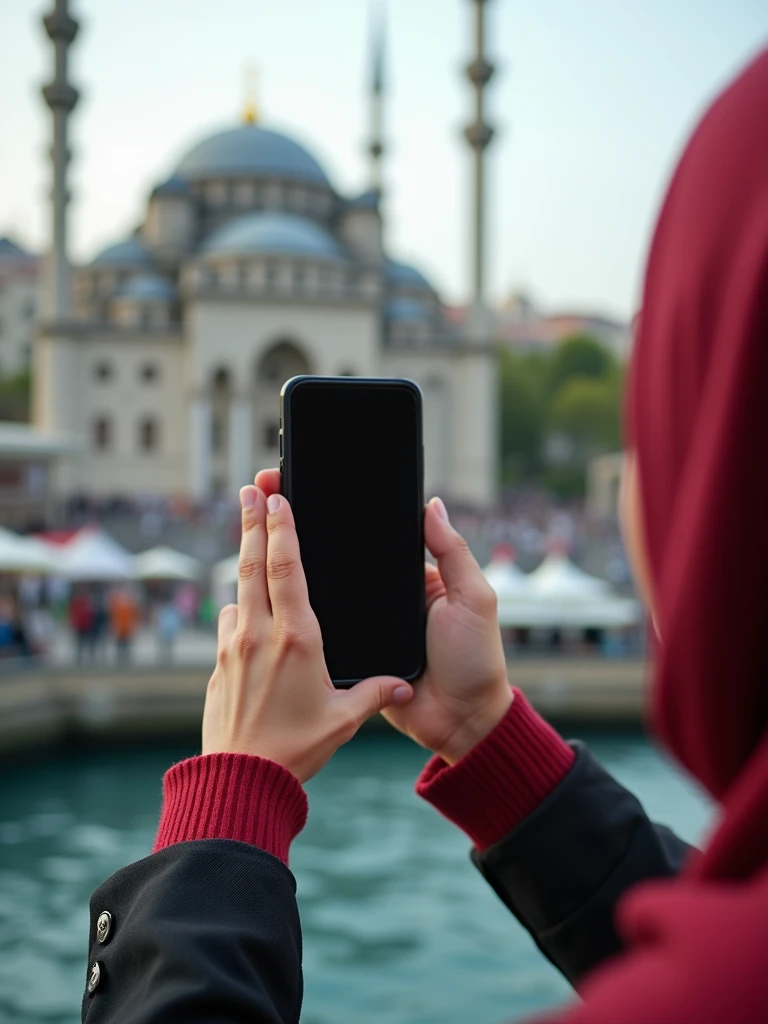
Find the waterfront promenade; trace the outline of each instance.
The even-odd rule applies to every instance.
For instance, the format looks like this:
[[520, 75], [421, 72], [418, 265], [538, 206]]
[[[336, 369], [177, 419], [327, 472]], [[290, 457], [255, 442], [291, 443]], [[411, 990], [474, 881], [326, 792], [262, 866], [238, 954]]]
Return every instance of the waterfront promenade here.
[[[163, 737], [199, 731], [205, 689], [215, 655], [215, 639], [209, 634], [197, 635], [194, 645], [180, 641], [176, 660], [170, 665], [154, 664], [155, 652], [148, 638], [138, 646], [136, 664], [122, 669], [112, 664], [75, 667], [62, 648], [51, 665], [24, 667], [0, 662], [0, 754], [11, 753], [49, 743]], [[640, 658], [606, 658], [580, 657], [516, 658], [508, 660], [509, 680], [522, 688], [537, 709], [552, 721], [607, 726], [641, 723], [645, 664]]]

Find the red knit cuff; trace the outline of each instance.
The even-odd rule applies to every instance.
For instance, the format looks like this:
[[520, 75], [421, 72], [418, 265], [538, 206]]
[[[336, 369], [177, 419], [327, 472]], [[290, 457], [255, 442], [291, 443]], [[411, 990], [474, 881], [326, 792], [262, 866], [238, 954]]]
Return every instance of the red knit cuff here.
[[513, 701], [507, 714], [494, 730], [452, 767], [436, 755], [427, 763], [416, 785], [416, 792], [465, 832], [479, 850], [485, 850], [508, 834], [539, 805], [568, 773], [575, 758], [573, 750], [530, 706], [521, 691], [515, 688]]
[[166, 772], [163, 782], [163, 805], [153, 853], [179, 842], [213, 838], [238, 840], [259, 847], [287, 864], [290, 844], [304, 826], [307, 816], [307, 797], [298, 780], [286, 769], [270, 760], [245, 754], [216, 753], [190, 758], [180, 762]]

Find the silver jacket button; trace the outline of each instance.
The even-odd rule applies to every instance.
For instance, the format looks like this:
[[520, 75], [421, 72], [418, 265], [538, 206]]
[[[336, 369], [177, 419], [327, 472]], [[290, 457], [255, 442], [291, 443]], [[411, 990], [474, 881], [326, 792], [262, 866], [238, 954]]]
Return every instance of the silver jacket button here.
[[96, 928], [96, 935], [97, 941], [101, 944], [105, 944], [111, 936], [113, 921], [111, 913], [106, 910], [99, 915]]
[[92, 964], [87, 986], [87, 990], [88, 994], [93, 994], [99, 985], [101, 978], [101, 967], [98, 961], [96, 961]]

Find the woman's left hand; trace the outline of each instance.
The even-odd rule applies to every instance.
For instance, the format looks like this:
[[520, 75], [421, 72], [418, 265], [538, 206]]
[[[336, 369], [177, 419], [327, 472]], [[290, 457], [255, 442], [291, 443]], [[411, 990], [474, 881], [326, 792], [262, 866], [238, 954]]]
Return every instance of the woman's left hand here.
[[341, 744], [349, 741], [366, 719], [389, 705], [409, 701], [413, 691], [407, 683], [393, 679], [368, 679], [347, 690], [335, 690], [325, 666], [319, 623], [311, 609], [292, 512], [286, 499], [277, 493], [267, 499], [260, 487], [248, 486], [241, 490], [242, 528], [237, 605], [226, 606], [220, 613], [217, 665], [208, 685], [203, 722], [203, 754], [227, 752], [257, 755], [283, 765], [302, 783], [318, 772]]

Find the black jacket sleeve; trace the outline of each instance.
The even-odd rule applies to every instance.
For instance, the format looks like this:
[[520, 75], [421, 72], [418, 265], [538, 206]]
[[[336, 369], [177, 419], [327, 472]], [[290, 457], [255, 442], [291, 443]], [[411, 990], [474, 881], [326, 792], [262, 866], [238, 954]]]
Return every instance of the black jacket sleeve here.
[[676, 875], [691, 848], [665, 827], [651, 823], [637, 799], [606, 772], [581, 743], [574, 743], [577, 757], [569, 773], [547, 799], [508, 836], [481, 854], [474, 849], [471, 859], [509, 909], [527, 929], [544, 955], [574, 984], [603, 960], [620, 951], [622, 943], [614, 927], [614, 907], [623, 893], [639, 881]]
[[89, 960], [81, 1019], [89, 1024], [156, 1024], [210, 1022], [233, 1024], [298, 1024], [302, 999], [301, 938], [293, 875], [279, 860], [253, 846], [229, 840], [205, 840], [174, 845], [118, 871], [97, 889], [91, 900]]

